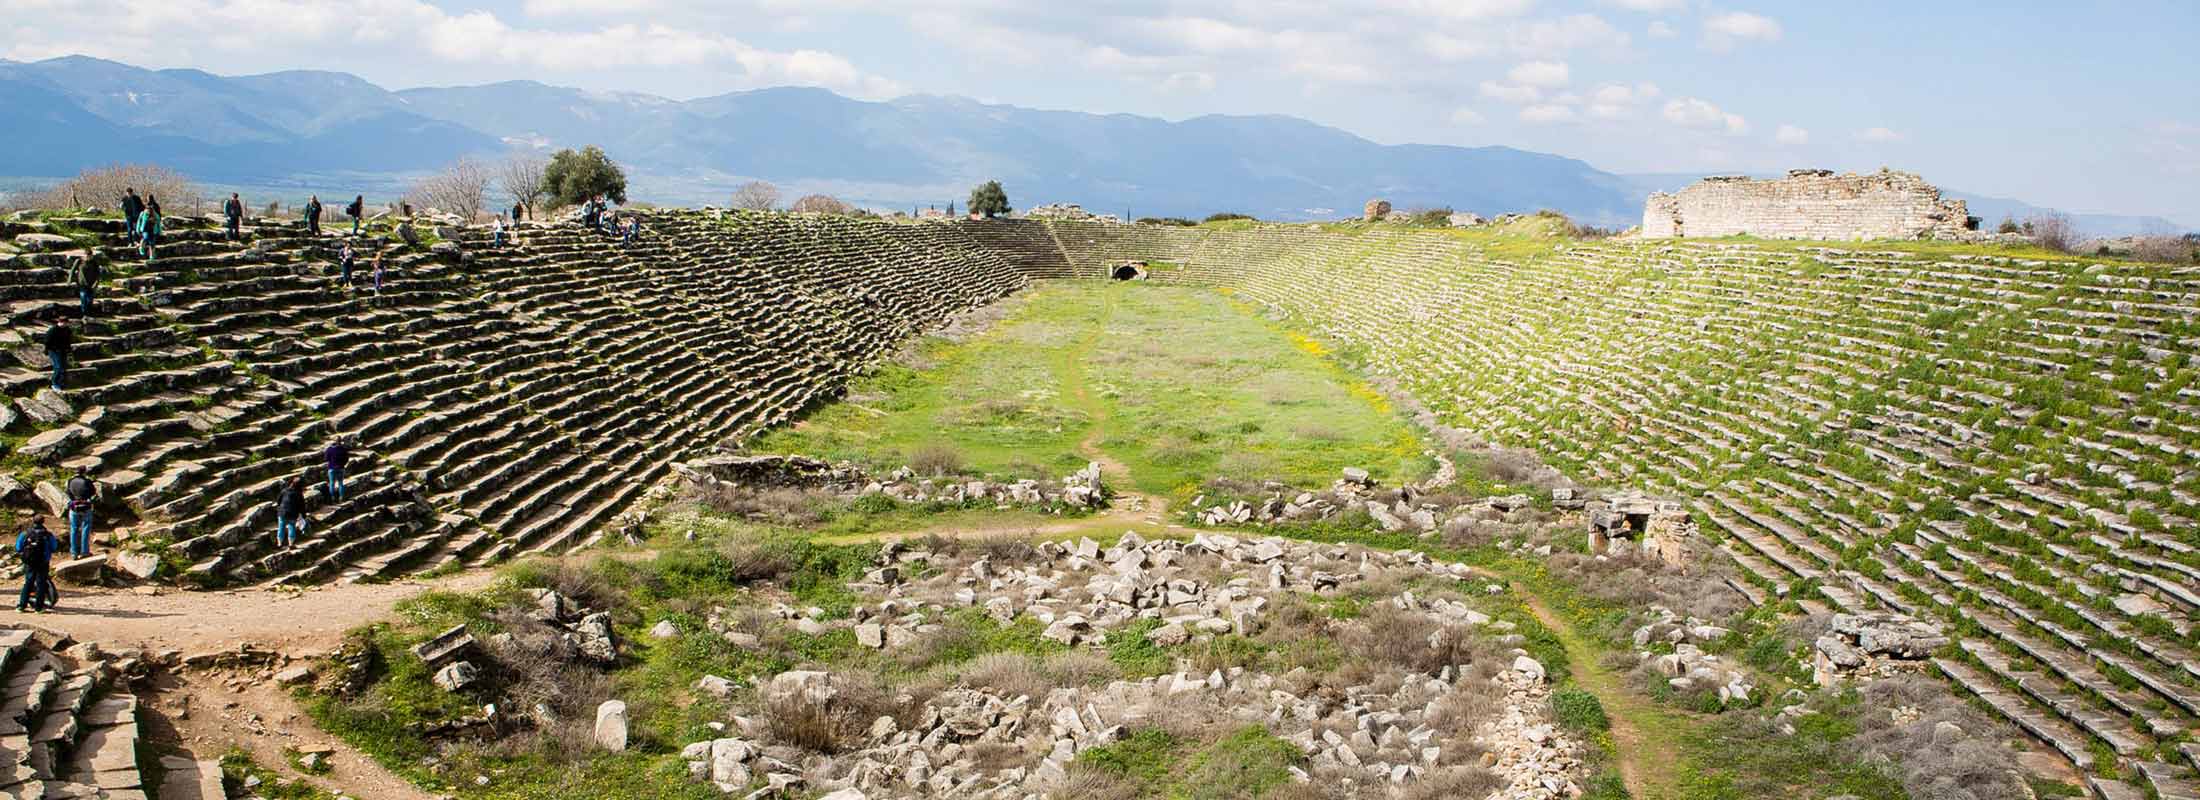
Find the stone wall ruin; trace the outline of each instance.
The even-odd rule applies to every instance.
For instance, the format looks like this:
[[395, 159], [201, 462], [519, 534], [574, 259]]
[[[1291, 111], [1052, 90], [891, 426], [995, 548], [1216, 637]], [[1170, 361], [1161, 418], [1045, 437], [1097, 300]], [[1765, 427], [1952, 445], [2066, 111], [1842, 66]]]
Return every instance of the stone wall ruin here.
[[1711, 176], [1677, 193], [1653, 193], [1646, 202], [1641, 234], [1646, 238], [1701, 238], [1743, 235], [1776, 239], [1840, 240], [1897, 239], [1950, 239], [1963, 237], [1972, 227], [1965, 201], [1942, 199], [1940, 190], [1915, 174], [1884, 169], [1874, 174], [1835, 174], [1828, 170], [1791, 170], [1785, 179], [1764, 180], [1738, 176]]

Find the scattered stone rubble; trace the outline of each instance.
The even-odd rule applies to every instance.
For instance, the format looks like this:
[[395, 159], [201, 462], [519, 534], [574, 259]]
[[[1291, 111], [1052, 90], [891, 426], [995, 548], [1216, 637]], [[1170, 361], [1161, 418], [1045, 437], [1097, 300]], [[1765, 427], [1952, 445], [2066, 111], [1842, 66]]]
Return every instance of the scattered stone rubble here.
[[1927, 671], [1934, 652], [1951, 642], [1938, 625], [1895, 613], [1851, 614], [1834, 614], [1828, 630], [1814, 641], [1811, 665], [1814, 681], [1820, 685], [1830, 685], [1847, 680], [1869, 680], [1906, 672]]
[[[619, 649], [609, 612], [587, 610], [552, 589], [537, 589], [534, 594], [536, 603], [530, 617], [558, 632], [555, 638], [539, 641], [524, 640], [509, 632], [499, 632], [488, 639], [490, 655], [513, 652], [522, 647], [540, 648], [541, 654], [563, 661], [576, 661], [607, 668], [617, 662]], [[445, 691], [459, 692], [474, 684], [481, 676], [481, 670], [471, 659], [483, 656], [480, 642], [461, 624], [413, 647], [413, 654], [434, 671], [432, 681]]]
[[[797, 790], [843, 797], [930, 796], [1033, 797], [1060, 784], [1077, 754], [1189, 709], [1266, 728], [1309, 756], [1296, 780], [1340, 782], [1362, 796], [1389, 796], [1431, 771], [1463, 763], [1492, 770], [1506, 783], [1496, 797], [1520, 800], [1578, 796], [1582, 748], [1550, 722], [1543, 666], [1516, 648], [1498, 665], [1448, 665], [1433, 675], [1387, 670], [1365, 684], [1300, 696], [1286, 690], [1300, 675], [1278, 676], [1236, 668], [1054, 689], [1041, 696], [1002, 696], [989, 689], [954, 687], [932, 696], [907, 728], [890, 716], [874, 720], [858, 747], [829, 758], [771, 742], [764, 718], [738, 714], [714, 726], [724, 735], [690, 744], [682, 752], [694, 780], [754, 799]], [[882, 546], [875, 568], [850, 587], [873, 599], [845, 619], [826, 619], [818, 609], [773, 608], [773, 614], [810, 633], [850, 627], [867, 648], [899, 648], [941, 628], [938, 621], [955, 608], [981, 608], [1002, 623], [1028, 617], [1043, 625], [1045, 638], [1075, 646], [1097, 646], [1135, 620], [1156, 620], [1147, 637], [1164, 646], [1258, 630], [1274, 596], [1294, 592], [1328, 594], [1378, 576], [1422, 576], [1483, 593], [1503, 590], [1476, 580], [1465, 566], [1438, 562], [1421, 553], [1201, 533], [1188, 540], [1148, 540], [1128, 532], [1111, 548], [1089, 539], [1040, 543], [1033, 561], [1000, 565], [988, 557], [918, 571], [934, 554], [897, 544]], [[843, 688], [833, 673], [806, 669], [740, 679], [708, 676], [696, 688], [704, 693], [733, 699], [745, 684], [766, 707], [797, 701], [830, 706]], [[1501, 687], [1504, 701], [1472, 735], [1449, 739], [1427, 716], [1478, 667]], [[1490, 636], [1518, 646], [1512, 626], [1448, 598], [1424, 599], [1407, 590], [1389, 601], [1396, 608], [1424, 613], [1440, 624], [1430, 646], [1449, 636]], [[707, 623], [714, 634], [755, 643], [718, 609]], [[1002, 767], [1002, 751], [1017, 754]]]
[[1346, 468], [1329, 489], [1320, 492], [1296, 490], [1279, 482], [1263, 484], [1263, 498], [1258, 501], [1238, 500], [1210, 503], [1205, 494], [1194, 498], [1190, 506], [1193, 522], [1210, 526], [1260, 526], [1333, 520], [1355, 510], [1365, 510], [1385, 531], [1416, 531], [1430, 537], [1453, 520], [1502, 520], [1511, 512], [1532, 507], [1533, 501], [1525, 494], [1478, 498], [1467, 502], [1448, 505], [1425, 501], [1424, 492], [1416, 486], [1384, 491], [1364, 468]]
[[1690, 546], [1695, 540], [1695, 523], [1685, 507], [1679, 502], [1654, 499], [1640, 492], [1629, 491], [1615, 494], [1605, 499], [1587, 502], [1585, 507], [1590, 527], [1590, 552], [1604, 555], [1640, 554], [1676, 566], [1686, 565], [1693, 557]]
[[849, 497], [876, 494], [911, 503], [938, 501], [951, 503], [992, 502], [1003, 508], [1012, 506], [1088, 510], [1106, 507], [1110, 495], [1096, 462], [1057, 481], [1020, 480], [1005, 482], [983, 479], [923, 478], [906, 466], [880, 477], [847, 462], [831, 463], [802, 455], [716, 456], [673, 465], [674, 470], [692, 484], [705, 487], [731, 485], [752, 488], [798, 488], [822, 490]]
[[[1713, 688], [1721, 705], [1749, 705], [1756, 690], [1747, 672], [1731, 666], [1718, 656], [1703, 652], [1702, 646], [1724, 638], [1730, 631], [1693, 617], [1681, 618], [1669, 609], [1653, 606], [1652, 613], [1659, 614], [1660, 618], [1637, 628], [1632, 635], [1639, 661], [1648, 665], [1677, 692], [1691, 692], [1708, 687]], [[1659, 652], [1669, 645], [1671, 652]]]

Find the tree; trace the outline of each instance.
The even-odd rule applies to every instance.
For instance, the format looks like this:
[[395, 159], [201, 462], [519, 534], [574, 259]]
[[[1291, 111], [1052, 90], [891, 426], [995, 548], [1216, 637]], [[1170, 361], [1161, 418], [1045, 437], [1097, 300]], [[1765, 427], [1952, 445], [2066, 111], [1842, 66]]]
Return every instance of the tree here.
[[599, 195], [606, 197], [614, 203], [623, 205], [626, 201], [627, 180], [622, 170], [598, 146], [590, 145], [577, 152], [571, 149], [561, 150], [552, 156], [544, 171], [541, 186], [544, 194], [560, 205], [574, 205]]
[[774, 184], [761, 180], [744, 183], [735, 189], [731, 201], [731, 208], [746, 210], [768, 211], [773, 209], [780, 196], [780, 190]]
[[2060, 253], [2070, 253], [2079, 246], [2081, 237], [2073, 220], [2067, 215], [2055, 211], [2033, 215], [2022, 226], [2025, 234], [2033, 238], [2038, 245], [2045, 249]]
[[173, 213], [188, 203], [196, 203], [200, 190], [188, 177], [168, 168], [149, 164], [119, 164], [85, 170], [78, 175], [47, 189], [18, 195], [17, 201], [26, 207], [44, 209], [118, 208], [122, 194], [127, 189], [134, 188], [141, 198], [158, 198]]
[[957, 216], [955, 202], [950, 199], [945, 210], [945, 216], [949, 218], [953, 218]]
[[800, 213], [847, 214], [853, 212], [853, 207], [837, 198], [821, 194], [813, 194], [798, 199], [791, 207], [792, 211]]
[[1012, 210], [1004, 189], [997, 180], [990, 180], [971, 191], [968, 203], [969, 211], [974, 214], [980, 214], [988, 218], [1007, 214]]
[[498, 165], [497, 176], [498, 188], [531, 213], [546, 193], [544, 178], [548, 162], [545, 158], [532, 154], [515, 154]]
[[477, 218], [486, 204], [485, 195], [491, 183], [490, 168], [480, 162], [469, 158], [462, 158], [437, 173], [419, 181], [407, 193], [405, 200], [417, 208], [434, 209], [457, 215], [470, 223]]

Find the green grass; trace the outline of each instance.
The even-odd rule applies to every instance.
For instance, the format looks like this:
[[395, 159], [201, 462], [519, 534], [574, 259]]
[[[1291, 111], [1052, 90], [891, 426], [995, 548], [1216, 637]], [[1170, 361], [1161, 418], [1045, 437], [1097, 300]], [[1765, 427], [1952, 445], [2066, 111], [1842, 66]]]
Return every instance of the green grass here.
[[1326, 359], [1319, 343], [1290, 337], [1223, 294], [1181, 287], [1087, 283], [1045, 285], [1008, 302], [1008, 314], [995, 328], [970, 341], [925, 340], [915, 353], [928, 370], [894, 364], [856, 382], [846, 402], [819, 410], [801, 424], [763, 436], [751, 448], [762, 452], [800, 452], [894, 468], [923, 448], [952, 448], [970, 471], [1010, 477], [1058, 477], [1090, 461], [1085, 441], [1128, 467], [1135, 487], [1150, 493], [1185, 495], [1213, 476], [1325, 486], [1344, 466], [1363, 466], [1388, 481], [1420, 476], [1431, 468], [1411, 430], [1374, 391]]
[[1080, 752], [1074, 764], [1123, 778], [1136, 787], [1140, 797], [1168, 798], [1172, 800], [1217, 800], [1261, 796], [1290, 780], [1289, 768], [1305, 761], [1298, 748], [1256, 725], [1240, 728], [1210, 743], [1190, 743], [1159, 729], [1138, 730], [1121, 741]]

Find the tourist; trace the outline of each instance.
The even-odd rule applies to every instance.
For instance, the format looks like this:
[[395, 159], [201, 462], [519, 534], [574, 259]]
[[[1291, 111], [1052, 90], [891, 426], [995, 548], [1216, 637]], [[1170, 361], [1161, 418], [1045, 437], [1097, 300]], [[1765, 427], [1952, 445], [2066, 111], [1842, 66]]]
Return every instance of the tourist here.
[[506, 244], [506, 230], [504, 218], [501, 214], [495, 219], [493, 230], [493, 247], [498, 248], [503, 248]]
[[146, 209], [140, 214], [137, 227], [133, 232], [139, 240], [147, 265], [151, 265], [155, 260], [164, 222], [157, 198], [149, 198]]
[[516, 202], [511, 211], [511, 219], [515, 229], [517, 224], [522, 218], [523, 213], [525, 210], [524, 204]]
[[629, 246], [633, 244], [641, 226], [638, 215], [628, 217], [624, 232], [623, 244]]
[[339, 437], [325, 449], [323, 453], [327, 472], [327, 495], [340, 503], [344, 498], [346, 489], [345, 484], [346, 472], [351, 454], [344, 437]]
[[386, 272], [385, 263], [385, 251], [379, 249], [374, 258], [372, 270], [373, 288], [374, 292], [378, 297], [381, 293]]
[[277, 528], [276, 543], [278, 548], [289, 549], [295, 546], [296, 539], [302, 534], [305, 503], [302, 478], [292, 477], [283, 484], [276, 502]]
[[85, 256], [71, 257], [68, 275], [71, 284], [77, 288], [80, 300], [80, 317], [88, 319], [91, 315], [93, 307], [95, 290], [99, 282], [103, 278], [101, 260], [96, 253]]
[[355, 237], [359, 235], [361, 223], [364, 212], [363, 195], [357, 195], [353, 201], [346, 207], [345, 212], [352, 220], [352, 230], [351, 235]]
[[74, 334], [65, 315], [56, 314], [53, 325], [46, 331], [43, 342], [44, 348], [52, 369], [52, 388], [57, 391], [64, 389], [64, 379], [74, 343]]
[[53, 607], [57, 599], [57, 591], [51, 581], [51, 559], [60, 546], [59, 540], [44, 525], [43, 517], [34, 515], [29, 525], [15, 540], [15, 550], [23, 569], [24, 584], [19, 597], [17, 612], [43, 612]]
[[356, 259], [356, 254], [353, 245], [350, 241], [346, 241], [339, 254], [340, 284], [348, 290], [352, 284], [352, 273]]
[[304, 215], [310, 237], [320, 237], [320, 220], [323, 210], [323, 206], [316, 195], [311, 195], [308, 202], [304, 208]]
[[224, 202], [223, 211], [225, 222], [225, 239], [233, 242], [241, 238], [240, 229], [241, 221], [244, 211], [239, 195], [233, 192], [231, 196]]
[[126, 188], [125, 194], [120, 201], [120, 208], [123, 215], [126, 230], [134, 230], [138, 217], [146, 208], [145, 202], [137, 195], [133, 188]]
[[89, 478], [88, 466], [78, 465], [75, 474], [66, 484], [65, 493], [67, 500], [67, 521], [69, 532], [69, 552], [72, 557], [79, 558], [92, 556], [92, 529], [94, 522], [94, 506], [98, 492], [96, 482]]

